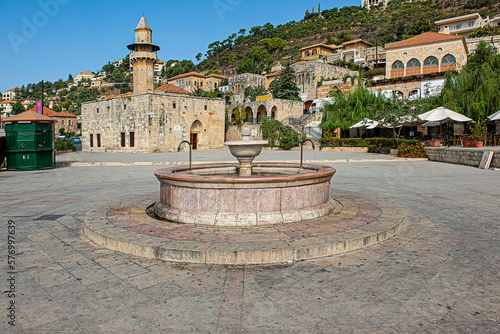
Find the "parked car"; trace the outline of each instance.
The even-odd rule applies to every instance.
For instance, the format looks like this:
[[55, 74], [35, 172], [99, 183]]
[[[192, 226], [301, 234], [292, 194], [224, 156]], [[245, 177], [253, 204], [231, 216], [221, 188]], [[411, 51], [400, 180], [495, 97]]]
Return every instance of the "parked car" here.
[[77, 136], [79, 137], [74, 137], [70, 139], [76, 144], [80, 144], [82, 142], [81, 137]]

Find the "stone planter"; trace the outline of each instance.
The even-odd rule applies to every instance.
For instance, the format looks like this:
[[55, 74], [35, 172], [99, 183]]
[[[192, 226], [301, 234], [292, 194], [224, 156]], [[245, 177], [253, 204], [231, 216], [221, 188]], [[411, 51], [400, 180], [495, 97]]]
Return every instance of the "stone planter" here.
[[483, 147], [483, 141], [473, 141], [472, 143], [472, 147], [476, 147], [478, 148]]

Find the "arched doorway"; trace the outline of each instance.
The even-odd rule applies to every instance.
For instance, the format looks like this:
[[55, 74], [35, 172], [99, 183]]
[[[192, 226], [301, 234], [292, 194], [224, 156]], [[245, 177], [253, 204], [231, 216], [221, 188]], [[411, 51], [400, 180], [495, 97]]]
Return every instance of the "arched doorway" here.
[[192, 149], [197, 149], [198, 147], [199, 142], [200, 138], [199, 139], [200, 134], [202, 131], [202, 123], [198, 120], [197, 120], [193, 122], [190, 128], [190, 140], [192, 147]]
[[253, 124], [253, 112], [252, 110], [248, 105], [245, 109], [245, 116], [246, 114], [245, 122], [249, 124]]
[[257, 112], [257, 124], [260, 124], [265, 116], [266, 116], [267, 112], [267, 111], [264, 105], [260, 105]]
[[271, 119], [276, 119], [277, 117], [277, 107], [275, 106], [273, 106], [271, 110]]

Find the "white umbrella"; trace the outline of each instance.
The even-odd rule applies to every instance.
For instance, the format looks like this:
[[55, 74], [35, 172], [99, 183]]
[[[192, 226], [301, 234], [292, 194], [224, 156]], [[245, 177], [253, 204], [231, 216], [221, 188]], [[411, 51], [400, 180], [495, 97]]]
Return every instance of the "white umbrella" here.
[[361, 121], [357, 123], [350, 127], [351, 128], [360, 128], [373, 129], [375, 128], [380, 124], [376, 121], [374, 121], [366, 118]]
[[491, 115], [490, 114], [487, 118], [491, 121], [500, 121], [500, 110], [496, 112]]
[[442, 137], [442, 122], [448, 121], [461, 122], [467, 122], [473, 120], [463, 115], [448, 109], [441, 106], [422, 114], [418, 115], [421, 120], [431, 122], [441, 122], [441, 126], [440, 131]]
[[441, 107], [436, 108], [425, 113], [418, 115], [418, 119], [419, 118], [424, 121], [444, 121], [467, 122], [473, 120], [463, 115], [448, 109], [441, 106]]

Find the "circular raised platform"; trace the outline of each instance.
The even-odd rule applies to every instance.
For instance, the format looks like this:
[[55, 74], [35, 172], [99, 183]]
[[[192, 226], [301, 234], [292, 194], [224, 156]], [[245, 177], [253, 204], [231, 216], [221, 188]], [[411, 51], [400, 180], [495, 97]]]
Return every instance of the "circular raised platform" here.
[[330, 256], [352, 251], [387, 240], [397, 234], [404, 225], [404, 217], [400, 208], [391, 203], [379, 201], [375, 202], [353, 194], [334, 194], [332, 199], [335, 204], [335, 210], [329, 215], [316, 219], [295, 223], [258, 227], [223, 227], [182, 224], [152, 218], [146, 212], [152, 213], [151, 207], [157, 198], [153, 195], [128, 200], [99, 207], [86, 215], [83, 228], [84, 234], [97, 244], [114, 251], [143, 257], [185, 263], [243, 265], [288, 263], [296, 261]]

